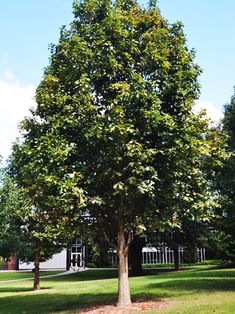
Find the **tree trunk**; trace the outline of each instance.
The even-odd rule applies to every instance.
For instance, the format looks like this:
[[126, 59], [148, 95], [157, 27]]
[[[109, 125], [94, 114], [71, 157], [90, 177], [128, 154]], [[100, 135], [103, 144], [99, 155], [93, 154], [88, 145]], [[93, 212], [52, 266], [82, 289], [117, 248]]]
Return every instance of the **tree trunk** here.
[[34, 280], [33, 291], [35, 291], [40, 290], [40, 286], [39, 281], [40, 281], [39, 276], [39, 269], [40, 261], [39, 263], [40, 258], [39, 253], [37, 250], [35, 253], [34, 267], [35, 265]]
[[178, 246], [174, 246], [173, 250], [174, 258], [174, 267], [175, 271], [179, 271], [180, 269], [179, 253], [179, 248]]
[[134, 235], [132, 242], [130, 246], [130, 252], [129, 250], [130, 263], [131, 267], [130, 274], [133, 276], [139, 276], [143, 274], [142, 263], [142, 249], [144, 246], [145, 242], [145, 238], [142, 237], [142, 238], [137, 235]]
[[125, 240], [125, 235], [124, 228], [120, 226], [120, 229], [118, 233], [118, 247], [119, 267], [118, 290], [118, 307], [126, 307], [131, 305], [130, 291], [129, 287], [128, 274], [128, 245]]

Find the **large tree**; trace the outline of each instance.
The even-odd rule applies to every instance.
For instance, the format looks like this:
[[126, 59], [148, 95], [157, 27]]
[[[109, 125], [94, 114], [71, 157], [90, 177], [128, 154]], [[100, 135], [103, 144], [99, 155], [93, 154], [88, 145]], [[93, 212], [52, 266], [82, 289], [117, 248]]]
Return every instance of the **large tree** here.
[[227, 150], [229, 157], [225, 163], [223, 169], [218, 173], [217, 182], [217, 187], [221, 197], [221, 209], [217, 212], [219, 219], [216, 220], [212, 230], [212, 235], [215, 239], [215, 242], [219, 243], [219, 247], [220, 247], [224, 258], [231, 259], [235, 260], [235, 91], [230, 102], [225, 105], [224, 116], [222, 122], [222, 126], [223, 130], [227, 133]]
[[[201, 69], [194, 63], [194, 52], [187, 48], [185, 37], [180, 23], [171, 25], [162, 17], [153, 0], [148, 8], [142, 8], [135, 0], [85, 0], [74, 3], [74, 19], [69, 30], [62, 28], [58, 44], [51, 47], [50, 65], [46, 68], [44, 77], [37, 89], [36, 95], [37, 107], [22, 124], [24, 143], [15, 150], [14, 159], [21, 183], [39, 208], [44, 208], [46, 202], [51, 211], [54, 202], [60, 204], [61, 199], [65, 201], [66, 212], [61, 211], [59, 206], [53, 206], [58, 215], [69, 217], [75, 222], [77, 217], [86, 220], [88, 227], [100, 233], [117, 252], [119, 259], [119, 289], [118, 306], [126, 306], [131, 303], [128, 280], [128, 253], [134, 231], [158, 216], [163, 217], [163, 212], [166, 208], [167, 193], [172, 196], [176, 185], [180, 188], [183, 177], [182, 187], [188, 182], [181, 172], [184, 168], [183, 162], [180, 163], [181, 171], [177, 168], [177, 162], [197, 146], [203, 156], [207, 155], [210, 148], [210, 144], [202, 133], [207, 129], [207, 123], [191, 111], [193, 103], [198, 96], [199, 88], [197, 79]], [[191, 167], [187, 163], [187, 173]]]

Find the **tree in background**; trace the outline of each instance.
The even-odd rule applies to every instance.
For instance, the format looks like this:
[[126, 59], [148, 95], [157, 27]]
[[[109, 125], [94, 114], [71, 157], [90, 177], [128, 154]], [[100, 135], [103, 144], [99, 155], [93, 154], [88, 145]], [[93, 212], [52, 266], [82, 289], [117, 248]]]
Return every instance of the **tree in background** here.
[[223, 258], [232, 259], [234, 260], [235, 256], [235, 188], [235, 94], [231, 97], [231, 101], [225, 107], [224, 113], [224, 117], [222, 122], [222, 126], [223, 130], [227, 133], [227, 149], [229, 156], [222, 169], [219, 173], [217, 179], [217, 185], [218, 191], [221, 197], [221, 209], [217, 212], [219, 219], [215, 220], [215, 222], [212, 229], [211, 236], [217, 244], [217, 249], [223, 254]]
[[[61, 222], [58, 226], [58, 221], [55, 217], [51, 217], [46, 213], [45, 206], [43, 212], [38, 210], [32, 203], [32, 201], [21, 187], [17, 183], [11, 175], [12, 173], [12, 165], [11, 165], [1, 171], [0, 200], [1, 231], [0, 236], [0, 256], [7, 258], [11, 256], [16, 255], [19, 260], [26, 262], [34, 262], [35, 268], [33, 290], [40, 290], [39, 277], [39, 263], [51, 258], [53, 254], [60, 252], [67, 245], [66, 240], [58, 236], [62, 230], [63, 225]], [[58, 231], [58, 227], [62, 228]]]
[[84, 243], [86, 243], [87, 247], [87, 251], [88, 257], [87, 255], [88, 266], [88, 268], [90, 264], [93, 267], [108, 267], [112, 266], [112, 255], [110, 249], [110, 247], [104, 239], [100, 235], [94, 236], [89, 235], [91, 236], [86, 235], [86, 233], [82, 233]]
[[178, 249], [180, 245], [185, 245], [195, 254], [197, 245], [201, 242], [203, 235], [218, 211], [220, 198], [214, 182], [217, 171], [223, 166], [223, 162], [227, 157], [225, 150], [225, 134], [211, 125], [202, 112], [197, 115], [189, 111], [185, 112], [182, 107], [180, 113], [180, 101], [178, 107], [179, 112], [170, 115], [169, 108], [164, 110], [168, 110], [171, 119], [175, 117], [175, 121], [168, 127], [168, 139], [162, 143], [155, 143], [156, 147], [160, 146], [163, 153], [156, 158], [156, 167], [160, 165], [158, 172], [159, 181], [158, 186], [160, 193], [156, 194], [156, 201], [159, 211], [149, 216], [145, 224], [146, 234], [157, 233], [161, 238], [161, 242], [164, 242], [173, 249], [175, 258], [175, 269], [179, 271], [179, 258]]
[[27, 204], [24, 197], [19, 192], [19, 190], [16, 185], [13, 181], [8, 174], [7, 167], [2, 166], [0, 170], [0, 256], [5, 258], [9, 258], [13, 254], [22, 250], [22, 235], [19, 228], [21, 219], [20, 217], [24, 215], [23, 213], [27, 212], [28, 208]]
[[139, 276], [143, 274], [142, 263], [142, 250], [146, 243], [146, 238], [143, 234], [143, 232], [140, 234], [136, 234], [133, 230], [133, 236], [132, 241], [130, 246], [129, 255], [130, 271], [130, 275], [135, 276]]
[[[15, 146], [13, 157], [13, 165], [19, 183], [33, 202], [39, 217], [49, 217], [47, 222], [51, 227], [55, 223], [50, 217], [62, 218], [70, 223], [70, 230], [76, 230], [79, 219], [86, 220], [88, 227], [102, 235], [117, 252], [119, 259], [119, 289], [118, 306], [127, 306], [131, 304], [128, 279], [128, 254], [134, 232], [142, 225], [147, 226], [152, 219], [165, 221], [172, 212], [171, 199], [174, 198], [182, 199], [179, 193], [183, 192], [185, 199], [190, 198], [187, 194], [191, 187], [189, 172], [196, 174], [198, 169], [192, 165], [210, 154], [212, 140], [204, 138], [202, 131], [207, 131], [207, 124], [202, 117], [192, 112], [192, 105], [198, 96], [199, 88], [197, 80], [200, 70], [194, 63], [194, 52], [187, 49], [181, 23], [171, 25], [164, 19], [153, 1], [148, 8], [141, 8], [136, 1], [85, 0], [73, 3], [75, 18], [69, 30], [62, 28], [58, 45], [51, 46], [51, 61], [36, 92], [37, 108], [22, 123], [24, 141], [22, 145]], [[180, 205], [173, 199], [172, 204], [177, 217]], [[194, 153], [191, 164], [189, 154]], [[200, 158], [196, 158], [196, 152], [200, 152]], [[60, 226], [55, 224], [55, 230], [59, 230]]]

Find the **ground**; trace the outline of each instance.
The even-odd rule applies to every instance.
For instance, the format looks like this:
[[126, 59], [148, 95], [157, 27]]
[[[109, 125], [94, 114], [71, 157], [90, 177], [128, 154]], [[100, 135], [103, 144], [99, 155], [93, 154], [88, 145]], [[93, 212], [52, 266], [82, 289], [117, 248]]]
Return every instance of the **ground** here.
[[159, 310], [167, 307], [170, 303], [170, 300], [169, 302], [153, 301], [143, 302], [145, 301], [140, 301], [138, 302], [133, 302], [131, 307], [124, 309], [126, 308], [118, 308], [114, 305], [98, 306], [94, 306], [85, 308], [79, 311], [79, 313], [94, 314], [127, 314], [135, 312], [140, 312], [154, 310]]
[[[31, 292], [32, 280], [21, 281], [17, 282], [1, 282], [2, 275], [6, 281], [6, 274], [0, 273], [0, 314], [56, 314], [60, 313], [69, 314], [81, 313], [96, 314], [127, 314], [141, 313], [154, 314], [209, 314], [213, 313], [220, 314], [235, 313], [235, 269], [218, 269], [211, 267], [205, 266], [188, 269], [181, 272], [158, 270], [147, 270], [145, 275], [141, 277], [134, 277], [130, 278], [130, 283], [133, 305], [131, 310], [125, 311], [122, 309], [117, 311], [115, 306], [117, 299], [117, 272], [114, 270], [91, 270], [79, 273], [69, 274], [71, 275], [43, 279], [41, 283], [42, 290], [39, 292]], [[10, 279], [15, 279], [12, 274]], [[25, 275], [21, 273], [21, 278]]]

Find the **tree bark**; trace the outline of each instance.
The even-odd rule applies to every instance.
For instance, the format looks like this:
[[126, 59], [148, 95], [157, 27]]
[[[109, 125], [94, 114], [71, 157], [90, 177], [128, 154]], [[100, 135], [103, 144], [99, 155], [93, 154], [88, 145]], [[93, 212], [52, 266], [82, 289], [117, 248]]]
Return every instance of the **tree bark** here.
[[174, 267], [175, 271], [179, 271], [180, 269], [179, 253], [179, 248], [178, 246], [174, 246], [173, 250], [174, 258]]
[[33, 291], [41, 290], [40, 289], [40, 283], [39, 272], [40, 268], [39, 270], [40, 262], [40, 255], [38, 251], [38, 249], [35, 253], [35, 258], [34, 263], [35, 269], [34, 276], [34, 280]]
[[130, 272], [131, 276], [139, 276], [143, 274], [142, 263], [142, 248], [143, 248], [145, 243], [145, 239], [144, 238], [137, 235], [134, 235], [132, 242], [130, 246], [130, 250], [129, 253], [131, 269]]
[[118, 290], [118, 302], [117, 306], [120, 307], [126, 307], [131, 305], [130, 291], [129, 287], [128, 274], [128, 255], [129, 245], [125, 240], [125, 236], [124, 227], [122, 226], [121, 225], [118, 234], [118, 247], [119, 267]]

